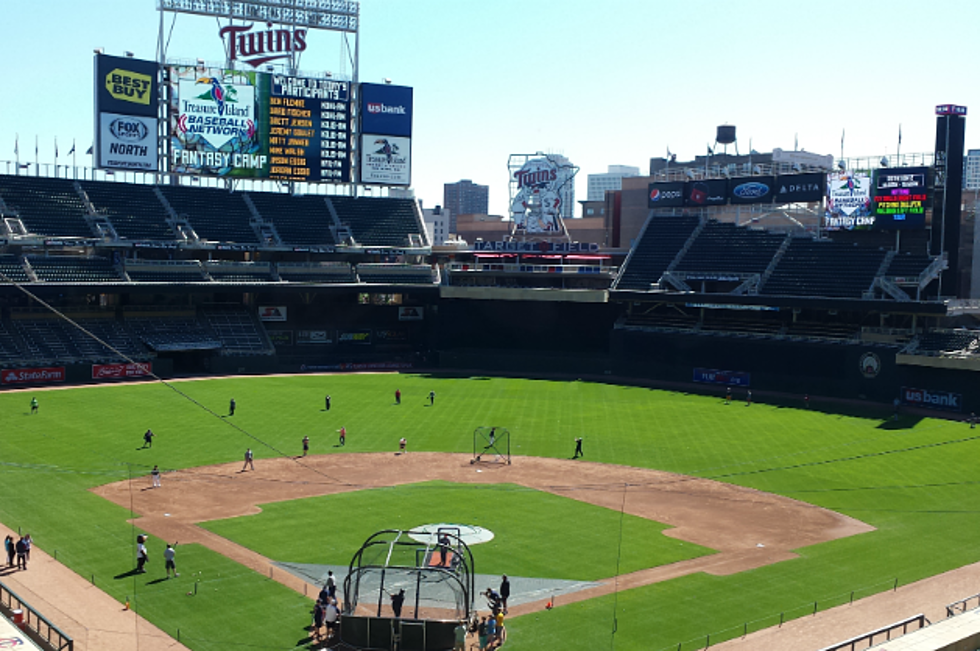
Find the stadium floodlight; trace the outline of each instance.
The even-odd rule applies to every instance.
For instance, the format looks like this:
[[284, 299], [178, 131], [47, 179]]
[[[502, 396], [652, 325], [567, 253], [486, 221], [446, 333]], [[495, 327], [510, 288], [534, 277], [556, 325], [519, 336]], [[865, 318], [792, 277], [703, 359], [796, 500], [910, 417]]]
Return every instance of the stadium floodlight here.
[[124, 53], [127, 58], [132, 58], [134, 57], [134, 53], [131, 51], [125, 51]]
[[685, 175], [690, 179], [694, 179], [695, 175], [693, 170], [689, 168], [685, 169]]
[[798, 162], [797, 162], [792, 165], [792, 170], [795, 172], [801, 172], [802, 170], [802, 165]]
[[837, 165], [838, 169], [842, 171], [846, 170], [845, 164], [843, 160], [839, 160]]
[[392, 82], [393, 81], [389, 78], [384, 78], [383, 80], [386, 85], [390, 85]]
[[102, 47], [97, 47], [99, 48], [94, 48], [93, 52], [96, 54], [104, 54], [104, 48]]
[[251, 22], [270, 22], [282, 25], [351, 33], [357, 33], [359, 20], [359, 2], [354, 0], [307, 1], [287, 0], [157, 0], [157, 10], [215, 17], [219, 19], [240, 20]]
[[883, 156], [880, 160], [880, 163], [882, 167], [888, 167], [888, 165], [889, 161], [887, 156]]

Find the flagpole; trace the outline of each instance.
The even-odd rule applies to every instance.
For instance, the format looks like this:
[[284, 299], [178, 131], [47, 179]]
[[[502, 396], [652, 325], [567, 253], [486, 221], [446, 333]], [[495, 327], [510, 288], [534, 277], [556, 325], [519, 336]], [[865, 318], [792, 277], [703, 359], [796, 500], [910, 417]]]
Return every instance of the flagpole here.
[[19, 175], [20, 164], [19, 163], [19, 132], [15, 136], [15, 157], [17, 174]]
[[58, 163], [59, 153], [57, 142], [57, 136], [55, 136], [54, 141], [54, 169], [55, 177], [57, 178], [59, 174], [59, 167]]
[[35, 144], [35, 176], [39, 176], [39, 139], [36, 133]]
[[901, 166], [900, 152], [902, 137], [901, 128], [901, 124], [899, 124], [898, 135], [898, 141], [896, 153], [896, 165]]
[[73, 143], [71, 151], [73, 164], [73, 178], [77, 178], [77, 163], [76, 156], [77, 158], [76, 149], [76, 142], [73, 137]]

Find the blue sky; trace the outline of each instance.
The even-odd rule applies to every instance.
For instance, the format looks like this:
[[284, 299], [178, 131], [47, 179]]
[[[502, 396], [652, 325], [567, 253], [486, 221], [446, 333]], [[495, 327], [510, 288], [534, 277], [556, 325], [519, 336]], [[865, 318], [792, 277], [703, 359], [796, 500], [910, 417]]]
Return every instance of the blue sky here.
[[[491, 212], [502, 214], [507, 206], [507, 155], [540, 151], [562, 153], [581, 167], [576, 199], [585, 199], [585, 176], [617, 163], [647, 169], [650, 156], [663, 156], [668, 147], [683, 160], [704, 152], [720, 123], [737, 125], [740, 150], [792, 149], [795, 137], [805, 150], [838, 155], [843, 130], [846, 156], [894, 154], [900, 123], [903, 152], [925, 152], [933, 149], [935, 104], [958, 103], [980, 113], [976, 39], [980, 1], [960, 0], [926, 3], [901, 0], [837, 1], [794, 3], [772, 0], [687, 0], [678, 3], [647, 0], [361, 0], [360, 80], [378, 82], [386, 77], [415, 89], [413, 187], [426, 206], [442, 203], [442, 184], [466, 178], [491, 187]], [[0, 42], [0, 161], [13, 160], [15, 135], [19, 133], [21, 160], [32, 160], [35, 135], [39, 138], [41, 162], [52, 162], [56, 136], [63, 165], [74, 138], [83, 153], [92, 141], [92, 48], [119, 55], [130, 49], [140, 58], [155, 58], [158, 24], [155, 0], [7, 0], [2, 9], [5, 36]], [[179, 16], [167, 51], [171, 57], [221, 62], [223, 54], [214, 18]], [[300, 66], [303, 70], [343, 70], [338, 36], [324, 33], [313, 38]], [[970, 125], [974, 117], [967, 116], [967, 147], [980, 145]]]

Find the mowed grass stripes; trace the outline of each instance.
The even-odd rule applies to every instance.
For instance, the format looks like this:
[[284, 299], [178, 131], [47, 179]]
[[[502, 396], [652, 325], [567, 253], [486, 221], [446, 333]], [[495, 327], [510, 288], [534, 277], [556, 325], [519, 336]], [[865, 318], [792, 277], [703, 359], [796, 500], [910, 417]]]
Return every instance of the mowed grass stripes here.
[[[258, 459], [300, 453], [302, 436], [310, 435], [312, 454], [394, 450], [403, 435], [413, 450], [470, 452], [476, 426], [508, 427], [514, 454], [569, 458], [577, 435], [584, 437], [587, 460], [660, 469], [715, 479], [777, 493], [839, 511], [878, 527], [875, 532], [799, 550], [799, 559], [728, 577], [692, 576], [509, 621], [511, 649], [586, 648], [610, 645], [617, 603], [615, 643], [619, 649], [664, 649], [724, 629], [740, 635], [744, 622], [767, 622], [779, 613], [856, 590], [860, 595], [978, 561], [980, 489], [972, 461], [980, 455], [978, 432], [962, 424], [933, 420], [887, 422], [865, 417], [740, 402], [727, 405], [717, 398], [605, 384], [486, 378], [441, 378], [411, 375], [273, 377], [182, 382], [174, 385], [182, 394], [158, 383], [37, 392], [41, 412], [29, 416], [30, 392], [0, 394], [3, 425], [0, 435], [0, 521], [33, 534], [38, 544], [121, 600], [137, 592], [140, 611], [172, 635], [179, 626], [190, 648], [289, 648], [302, 644], [311, 602], [202, 548], [180, 546], [181, 580], [150, 583], [163, 575], [160, 540], [147, 578], [117, 577], [133, 567], [133, 528], [126, 521], [130, 513], [86, 491], [92, 486], [148, 473], [151, 467], [182, 468], [239, 460], [246, 447], [252, 447]], [[648, 540], [663, 537], [644, 526], [628, 530], [631, 563], [642, 564], [661, 552], [643, 549]], [[326, 518], [336, 527], [336, 546], [323, 552], [341, 558], [347, 542], [364, 540], [343, 513]], [[210, 601], [186, 596], [193, 571], [212, 587]], [[510, 551], [502, 548], [485, 558], [486, 567], [505, 572]], [[611, 536], [580, 550], [582, 564], [617, 541]], [[152, 449], [139, 449], [147, 427], [158, 433]], [[347, 448], [334, 448], [337, 428], [348, 428]], [[468, 490], [464, 487], [415, 486], [405, 490]], [[223, 417], [233, 396], [238, 407], [234, 418]], [[462, 493], [457, 497], [466, 512], [475, 507]], [[297, 555], [318, 556], [297, 541]], [[334, 399], [331, 412], [322, 411], [327, 393]], [[435, 406], [426, 408], [428, 391], [436, 391]], [[405, 522], [424, 515], [408, 508]], [[394, 390], [402, 391], [402, 405], [394, 406]], [[558, 541], [554, 542], [575, 548], [576, 540]], [[514, 504], [514, 510], [541, 508]]]

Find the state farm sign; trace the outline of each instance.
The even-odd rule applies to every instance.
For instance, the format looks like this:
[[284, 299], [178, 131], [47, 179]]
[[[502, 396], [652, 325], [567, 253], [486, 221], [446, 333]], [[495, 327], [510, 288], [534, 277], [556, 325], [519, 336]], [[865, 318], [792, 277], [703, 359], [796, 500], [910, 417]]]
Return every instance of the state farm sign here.
[[150, 376], [152, 372], [152, 363], [136, 363], [124, 364], [121, 363], [117, 364], [92, 364], [92, 379], [111, 379]]
[[34, 384], [45, 383], [64, 382], [66, 378], [65, 367], [46, 367], [41, 368], [5, 369], [0, 372], [0, 384]]

